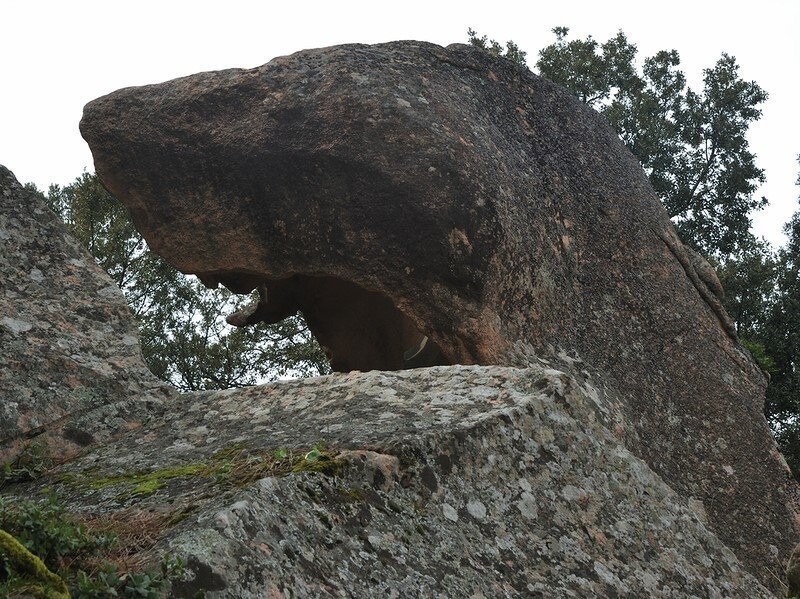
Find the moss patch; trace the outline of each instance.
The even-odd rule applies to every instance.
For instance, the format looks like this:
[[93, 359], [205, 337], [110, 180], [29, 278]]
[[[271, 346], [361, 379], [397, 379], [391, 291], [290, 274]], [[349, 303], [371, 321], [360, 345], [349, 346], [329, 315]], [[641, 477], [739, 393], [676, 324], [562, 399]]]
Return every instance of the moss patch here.
[[69, 599], [70, 595], [65, 581], [46, 567], [42, 560], [27, 549], [13, 536], [4, 530], [0, 529], [0, 559], [6, 571], [7, 579], [0, 587], [0, 591], [4, 591], [8, 596], [13, 593], [24, 594], [51, 599]]
[[316, 473], [335, 476], [341, 469], [343, 461], [336, 459], [334, 453], [319, 445], [306, 449], [282, 449], [266, 451], [253, 451], [239, 444], [223, 447], [206, 460], [149, 471], [141, 471], [111, 476], [98, 476], [96, 471], [88, 470], [82, 473], [64, 473], [59, 476], [58, 481], [77, 490], [83, 489], [96, 490], [119, 487], [120, 496], [149, 496], [165, 486], [171, 480], [199, 477], [211, 479], [210, 483], [229, 489], [239, 488], [262, 478], [283, 476], [295, 473]]
[[340, 471], [342, 464], [341, 460], [337, 460], [333, 452], [325, 450], [320, 444], [308, 450], [290, 450], [283, 448], [268, 452], [254, 452], [240, 446], [233, 446], [222, 449], [212, 456], [211, 461], [215, 475], [220, 483], [232, 487], [240, 487], [265, 477], [275, 477], [304, 472], [334, 475]]
[[89, 481], [89, 487], [96, 490], [119, 485], [126, 485], [133, 494], [148, 495], [163, 487], [167, 481], [172, 479], [197, 475], [204, 475], [208, 469], [207, 463], [198, 462], [179, 466], [175, 466], [152, 471], [110, 477], [96, 478]]

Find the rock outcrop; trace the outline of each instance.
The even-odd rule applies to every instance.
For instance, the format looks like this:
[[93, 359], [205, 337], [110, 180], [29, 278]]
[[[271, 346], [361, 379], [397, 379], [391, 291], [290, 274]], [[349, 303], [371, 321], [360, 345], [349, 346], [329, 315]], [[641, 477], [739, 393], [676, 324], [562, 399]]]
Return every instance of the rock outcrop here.
[[[56, 496], [67, 511], [87, 521], [137, 532], [131, 560], [153, 561], [166, 552], [183, 559], [188, 567], [170, 594], [177, 597], [264, 597], [375, 596], [569, 597], [574, 596], [766, 597], [773, 596], [714, 533], [701, 500], [683, 498], [620, 442], [621, 402], [565, 355], [558, 359], [573, 375], [528, 354], [526, 368], [491, 366], [447, 366], [390, 372], [348, 373], [237, 390], [175, 394], [142, 369], [132, 321], [119, 292], [35, 195], [25, 192], [3, 168], [1, 235], [5, 243], [3, 258], [3, 391], [14, 398], [33, 388], [22, 357], [51, 392], [39, 402], [3, 406], [8, 412], [37, 417], [37, 428], [22, 428], [13, 417], [0, 421], [7, 457], [28, 439], [62, 451], [61, 464], [36, 481], [2, 487], [4, 499]], [[77, 404], [64, 400], [78, 379], [94, 401]], [[28, 284], [34, 268], [51, 277], [49, 286]], [[31, 325], [10, 328], [9, 319]], [[773, 570], [783, 568], [776, 552]], [[76, 427], [86, 435], [74, 441]], [[93, 364], [85, 371], [71, 364]]]
[[[527, 368], [456, 366], [401, 371], [342, 374], [234, 391], [189, 393], [172, 410], [146, 427], [129, 433], [59, 470], [55, 487], [71, 511], [133, 519], [156, 513], [164, 524], [153, 549], [185, 558], [188, 575], [172, 589], [176, 597], [194, 597], [203, 590], [211, 597], [571, 597], [772, 597], [708, 528], [700, 505], [677, 496], [645, 463], [626, 450], [602, 424], [602, 395], [589, 383], [542, 365]], [[332, 460], [322, 473], [296, 472], [277, 477], [264, 467], [278, 450], [300, 454], [321, 445]], [[256, 471], [251, 484], [237, 484], [250, 467]]]
[[208, 286], [220, 283], [239, 293], [261, 288], [261, 303], [230, 318], [236, 324], [278, 320], [300, 309], [338, 371], [398, 368], [450, 364], [513, 365], [536, 353], [553, 361], [571, 356], [572, 372], [588, 369], [615, 400], [614, 434], [685, 499], [703, 503], [710, 527], [762, 581], [772, 583], [777, 561], [785, 563], [798, 538], [797, 487], [776, 448], [762, 414], [765, 377], [738, 343], [721, 303], [714, 271], [681, 244], [641, 168], [603, 119], [560, 88], [522, 68], [469, 47], [400, 42], [373, 46], [352, 45], [300, 52], [254, 69], [204, 73], [156, 85], [121, 90], [88, 104], [81, 125], [103, 183], [126, 204], [151, 247], [184, 272], [197, 274]]
[[142, 361], [137, 328], [121, 292], [83, 247], [65, 231], [64, 225], [40, 199], [23, 188], [9, 171], [0, 165], [0, 349], [0, 463], [13, 458], [31, 437], [49, 447], [48, 452], [62, 460], [82, 452], [82, 448], [137, 425], [177, 392], [151, 375]]

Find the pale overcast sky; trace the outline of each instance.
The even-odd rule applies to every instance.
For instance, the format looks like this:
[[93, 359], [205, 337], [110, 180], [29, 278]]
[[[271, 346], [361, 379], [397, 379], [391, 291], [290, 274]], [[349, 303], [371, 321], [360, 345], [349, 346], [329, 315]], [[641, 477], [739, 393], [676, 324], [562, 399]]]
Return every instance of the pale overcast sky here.
[[661, 49], [678, 49], [690, 84], [699, 89], [702, 69], [713, 65], [723, 50], [737, 57], [743, 77], [757, 81], [770, 95], [762, 120], [751, 129], [750, 141], [760, 166], [766, 169], [767, 183], [760, 191], [772, 204], [755, 218], [755, 232], [782, 243], [781, 228], [798, 206], [797, 157], [800, 152], [800, 0], [673, 0], [669, 2], [558, 0], [553, 2], [459, 1], [358, 2], [354, 1], [256, 1], [96, 0], [1, 0], [0, 62], [3, 85], [0, 91], [0, 163], [11, 169], [22, 182], [32, 181], [45, 190], [50, 183], [68, 183], [84, 170], [93, 170], [91, 156], [77, 129], [84, 103], [121, 87], [151, 83], [206, 70], [258, 66], [277, 56], [308, 48], [353, 42], [372, 43], [403, 39], [424, 40], [444, 45], [465, 41], [468, 26], [501, 41], [512, 39], [529, 53], [529, 65], [535, 63], [539, 49], [553, 41], [552, 27], [569, 26], [573, 34], [605, 40], [621, 28], [645, 57]]

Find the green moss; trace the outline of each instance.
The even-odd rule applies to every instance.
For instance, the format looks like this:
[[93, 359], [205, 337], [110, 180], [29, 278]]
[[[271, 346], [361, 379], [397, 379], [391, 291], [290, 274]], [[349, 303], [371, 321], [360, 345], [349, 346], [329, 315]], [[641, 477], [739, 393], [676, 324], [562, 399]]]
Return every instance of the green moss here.
[[238, 488], [265, 477], [282, 476], [293, 473], [317, 473], [327, 475], [335, 475], [341, 470], [342, 462], [336, 459], [334, 454], [317, 445], [307, 451], [281, 449], [255, 453], [239, 443], [221, 448], [206, 461], [164, 468], [148, 472], [140, 472], [111, 476], [97, 476], [96, 472], [88, 471], [79, 474], [67, 473], [59, 475], [58, 481], [75, 489], [99, 490], [114, 487], [120, 487], [122, 497], [128, 494], [144, 496], [150, 495], [165, 486], [166, 482], [173, 479], [197, 476], [213, 479], [214, 483], [230, 488]]
[[97, 490], [109, 487], [123, 485], [130, 488], [133, 494], [148, 495], [163, 487], [166, 481], [177, 478], [208, 474], [208, 467], [205, 463], [199, 462], [165, 468], [149, 472], [143, 472], [118, 476], [97, 478], [90, 480], [88, 484], [90, 488]]
[[9, 595], [13, 592], [24, 593], [48, 599], [69, 599], [69, 593], [65, 581], [49, 570], [41, 560], [27, 549], [13, 536], [0, 528], [0, 558], [6, 570], [8, 580], [4, 585], [6, 589], [0, 589], [6, 591]]
[[330, 476], [337, 474], [341, 470], [342, 462], [335, 459], [332, 455], [323, 453], [311, 460], [305, 457], [295, 462], [291, 468], [291, 472], [296, 473], [308, 472], [324, 474]]
[[142, 481], [133, 488], [133, 494], [148, 495], [153, 493], [164, 486], [163, 479], [155, 478], [151, 478]]
[[290, 450], [284, 448], [267, 452], [253, 452], [239, 445], [220, 449], [212, 458], [209, 467], [221, 484], [236, 487], [240, 487], [259, 479], [272, 476], [282, 476], [292, 473], [301, 473], [306, 472], [330, 475], [336, 474], [341, 468], [341, 461], [335, 459], [335, 455], [318, 445], [307, 451]]

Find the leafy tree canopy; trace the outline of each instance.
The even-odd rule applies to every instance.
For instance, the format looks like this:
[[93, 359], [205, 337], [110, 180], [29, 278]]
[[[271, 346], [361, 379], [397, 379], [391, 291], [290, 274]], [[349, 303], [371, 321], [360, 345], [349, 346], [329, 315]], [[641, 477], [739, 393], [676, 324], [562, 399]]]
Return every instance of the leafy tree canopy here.
[[[767, 307], [767, 319], [757, 332], [757, 337], [764, 345], [774, 364], [771, 381], [767, 391], [765, 411], [783, 453], [796, 473], [800, 473], [800, 206], [785, 227], [788, 238], [788, 244], [777, 253], [776, 283], [773, 301]], [[796, 183], [800, 186], [800, 175]]]
[[527, 66], [526, 60], [527, 52], [521, 50], [515, 42], [511, 41], [506, 42], [505, 48], [497, 41], [488, 39], [486, 35], [479, 37], [476, 31], [470, 28], [468, 32], [469, 43], [484, 50], [496, 56], [504, 57], [521, 66]]
[[765, 179], [763, 170], [757, 167], [746, 137], [749, 126], [761, 116], [760, 105], [768, 98], [766, 93], [756, 82], [742, 80], [735, 58], [723, 53], [714, 66], [703, 71], [703, 90], [695, 91], [687, 86], [677, 50], [663, 50], [643, 60], [640, 70], [636, 63], [637, 49], [622, 32], [601, 44], [590, 36], [582, 40], [568, 40], [568, 27], [555, 28], [556, 41], [540, 51], [536, 67], [543, 76], [572, 90], [581, 100], [606, 116], [623, 141], [639, 159], [683, 239], [705, 255], [723, 260], [752, 244], [750, 214], [766, 205], [767, 199], [753, 195]]

